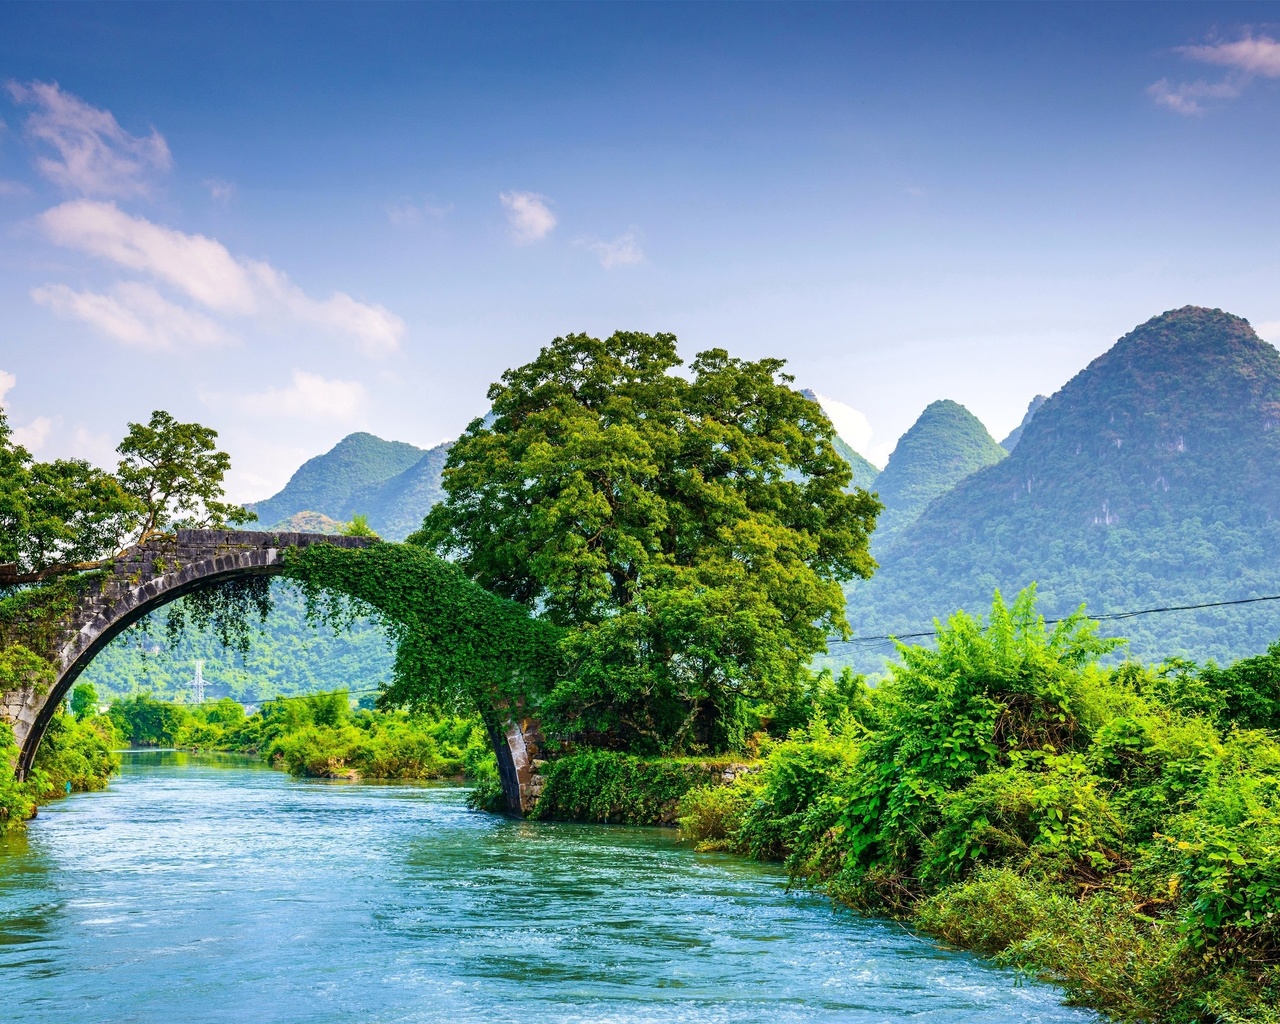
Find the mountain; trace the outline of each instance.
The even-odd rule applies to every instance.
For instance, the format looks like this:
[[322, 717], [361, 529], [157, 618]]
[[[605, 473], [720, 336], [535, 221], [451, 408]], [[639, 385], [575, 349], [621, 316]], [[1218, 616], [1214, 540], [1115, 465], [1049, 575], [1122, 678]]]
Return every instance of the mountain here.
[[344, 523], [338, 521], [321, 513], [306, 511], [302, 511], [269, 526], [268, 530], [282, 532], [296, 532], [333, 535], [341, 533]]
[[368, 516], [370, 526], [383, 538], [400, 541], [419, 528], [429, 508], [446, 497], [441, 481], [444, 465], [451, 444], [442, 444], [423, 453], [421, 458], [406, 470], [386, 480], [360, 488], [349, 497], [345, 505], [351, 515], [361, 511]]
[[1012, 452], [1017, 445], [1025, 428], [1043, 404], [1047, 401], [1047, 397], [1043, 395], [1036, 395], [1031, 401], [1022, 421], [1010, 433], [1000, 444], [1008, 452]]
[[424, 450], [403, 442], [390, 442], [361, 431], [345, 437], [328, 452], [308, 460], [294, 473], [282, 491], [272, 497], [248, 506], [257, 513], [259, 523], [275, 523], [303, 511], [317, 512], [335, 519], [347, 519], [346, 500], [358, 489], [384, 482], [410, 468], [422, 458]]
[[832, 439], [833, 446], [838, 454], [850, 465], [853, 475], [849, 486], [859, 488], [870, 491], [874, 489], [875, 482], [880, 472], [875, 466], [857, 452], [836, 434]]
[[354, 433], [343, 439], [328, 452], [308, 460], [294, 473], [283, 490], [273, 497], [249, 506], [257, 513], [260, 523], [301, 522], [316, 515], [317, 532], [329, 532], [324, 521], [346, 521], [359, 512], [367, 516], [371, 527], [385, 539], [400, 540], [418, 528], [429, 507], [444, 496], [440, 480], [449, 444], [425, 450], [407, 443], [386, 441], [369, 433]]
[[875, 488], [885, 506], [874, 539], [880, 547], [885, 538], [915, 521], [933, 499], [946, 492], [967, 476], [1006, 457], [1006, 451], [995, 442], [981, 422], [963, 406], [949, 399], [931, 403], [898, 442], [884, 469], [875, 479]]
[[[1009, 457], [973, 474], [931, 504], [877, 556], [881, 567], [874, 579], [850, 586], [849, 615], [856, 634], [867, 636], [921, 630], [958, 608], [983, 611], [997, 586], [1009, 599], [1022, 587], [1037, 581], [1044, 615], [1066, 614], [1085, 601], [1093, 614], [1280, 594], [1280, 353], [1254, 333], [1247, 321], [1216, 309], [1187, 307], [1157, 316], [1122, 338], [1040, 406]], [[1131, 639], [1130, 654], [1145, 660], [1177, 655], [1220, 661], [1260, 651], [1280, 634], [1280, 603], [1133, 617], [1107, 627]], [[865, 652], [852, 659], [867, 667], [873, 659]]]

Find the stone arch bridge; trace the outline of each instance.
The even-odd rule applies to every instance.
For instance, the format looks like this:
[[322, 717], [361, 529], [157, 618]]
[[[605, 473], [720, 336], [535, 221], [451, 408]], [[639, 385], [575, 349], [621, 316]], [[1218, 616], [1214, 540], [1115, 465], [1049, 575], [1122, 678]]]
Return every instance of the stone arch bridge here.
[[[50, 687], [28, 687], [0, 693], [0, 717], [11, 724], [19, 750], [16, 769], [20, 779], [30, 770], [47, 728], [75, 681], [92, 659], [126, 628], [153, 611], [189, 593], [241, 577], [279, 575], [283, 570], [281, 555], [285, 549], [321, 544], [355, 549], [379, 542], [363, 538], [286, 532], [179, 530], [174, 536], [154, 538], [131, 548], [115, 560], [108, 575], [91, 582], [62, 624], [55, 659], [56, 678]], [[507, 810], [517, 815], [530, 811], [542, 786], [535, 759], [543, 742], [536, 722], [498, 709], [484, 716], [498, 762]]]

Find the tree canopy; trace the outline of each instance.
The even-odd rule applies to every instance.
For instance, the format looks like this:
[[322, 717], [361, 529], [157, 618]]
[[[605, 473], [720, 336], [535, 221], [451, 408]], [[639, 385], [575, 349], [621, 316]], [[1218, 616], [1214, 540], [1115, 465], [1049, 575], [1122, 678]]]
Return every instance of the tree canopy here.
[[828, 636], [846, 630], [840, 580], [869, 576], [875, 567], [867, 543], [881, 505], [865, 491], [844, 494], [851, 472], [832, 445], [834, 430], [819, 406], [792, 388], [782, 360], [744, 361], [716, 348], [699, 354], [682, 375], [674, 335], [619, 332], [604, 341], [581, 334], [558, 338], [527, 365], [508, 371], [489, 391], [491, 417], [475, 420], [450, 451], [443, 477], [448, 499], [434, 507], [411, 540], [454, 560], [469, 577], [495, 593], [520, 601], [565, 630], [566, 674], [543, 704], [544, 718], [567, 732], [600, 736], [643, 749], [672, 749], [725, 743], [751, 700], [766, 699], [791, 685]]
[[14, 443], [4, 412], [0, 408], [0, 568], [0, 585], [38, 581], [51, 575], [86, 568], [123, 547], [158, 531], [181, 526], [217, 528], [254, 519], [253, 513], [222, 500], [224, 478], [230, 464], [229, 455], [216, 449], [217, 432], [195, 423], [181, 423], [165, 411], [154, 411], [148, 424], [132, 424], [117, 450], [122, 457], [115, 474], [78, 459], [37, 462], [24, 447]]
[[216, 448], [217, 431], [195, 423], [180, 423], [166, 411], [154, 411], [148, 424], [130, 423], [128, 433], [117, 449], [121, 456], [117, 476], [121, 485], [138, 503], [141, 509], [140, 540], [152, 533], [176, 526], [217, 529], [254, 520], [256, 516], [242, 507], [222, 501], [224, 478], [230, 467], [230, 456]]

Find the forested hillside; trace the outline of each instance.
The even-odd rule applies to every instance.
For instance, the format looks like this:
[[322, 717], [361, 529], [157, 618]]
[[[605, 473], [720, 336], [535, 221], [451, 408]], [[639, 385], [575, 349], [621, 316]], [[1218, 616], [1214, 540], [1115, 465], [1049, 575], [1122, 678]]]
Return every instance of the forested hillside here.
[[144, 692], [169, 700], [189, 701], [196, 659], [204, 660], [205, 693], [208, 698], [231, 697], [239, 702], [257, 703], [267, 697], [336, 689], [371, 690], [391, 679], [392, 654], [381, 626], [368, 619], [357, 620], [348, 631], [337, 635], [328, 627], [307, 622], [301, 596], [293, 586], [279, 579], [272, 583], [273, 608], [243, 657], [222, 645], [211, 630], [189, 626], [173, 644], [166, 636], [163, 612], [128, 629], [91, 662], [80, 681], [92, 683], [101, 699]]
[[[882, 567], [872, 580], [850, 587], [849, 616], [857, 635], [916, 631], [958, 608], [983, 607], [997, 586], [1007, 595], [1037, 581], [1042, 609], [1050, 616], [1064, 614], [1085, 601], [1092, 613], [1280, 594], [1280, 355], [1242, 319], [1218, 310], [1188, 307], [1156, 317], [1124, 337], [1041, 406], [1009, 457], [972, 475], [929, 506], [922, 517], [876, 554]], [[1117, 624], [1114, 633], [1131, 637], [1131, 654], [1147, 660], [1173, 655], [1222, 660], [1261, 651], [1280, 634], [1280, 606], [1266, 604], [1136, 618]], [[874, 668], [882, 651], [860, 649], [856, 662]]]
[[[259, 528], [274, 528], [287, 521], [290, 528], [300, 528], [299, 513], [312, 513], [341, 523], [360, 513], [366, 516], [371, 527], [387, 540], [401, 540], [419, 526], [428, 509], [444, 495], [439, 482], [449, 445], [443, 445], [427, 450], [402, 442], [387, 441], [367, 433], [352, 433], [328, 451], [305, 462], [277, 495], [248, 507], [257, 513]], [[328, 532], [327, 524], [319, 519], [317, 532]]]
[[963, 406], [953, 401], [942, 400], [931, 403], [912, 426], [900, 439], [885, 468], [875, 479], [875, 489], [886, 508], [880, 517], [873, 543], [877, 554], [891, 537], [917, 519], [931, 501], [974, 472], [999, 461], [1006, 456], [1005, 450], [995, 442], [981, 422]]

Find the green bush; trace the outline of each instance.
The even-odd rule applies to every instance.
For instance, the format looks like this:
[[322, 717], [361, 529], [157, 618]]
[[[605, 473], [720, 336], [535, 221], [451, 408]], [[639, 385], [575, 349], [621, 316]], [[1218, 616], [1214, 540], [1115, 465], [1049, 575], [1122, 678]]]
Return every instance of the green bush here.
[[690, 790], [681, 797], [678, 807], [677, 818], [681, 839], [693, 841], [697, 850], [742, 852], [740, 836], [746, 813], [756, 798], [758, 791], [758, 776], [746, 776], [729, 785], [715, 786], [700, 786]]
[[717, 781], [731, 762], [726, 759], [646, 758], [609, 751], [585, 750], [559, 759], [546, 766], [544, 787], [531, 816], [537, 819], [646, 825], [674, 823], [680, 801], [691, 789]]

